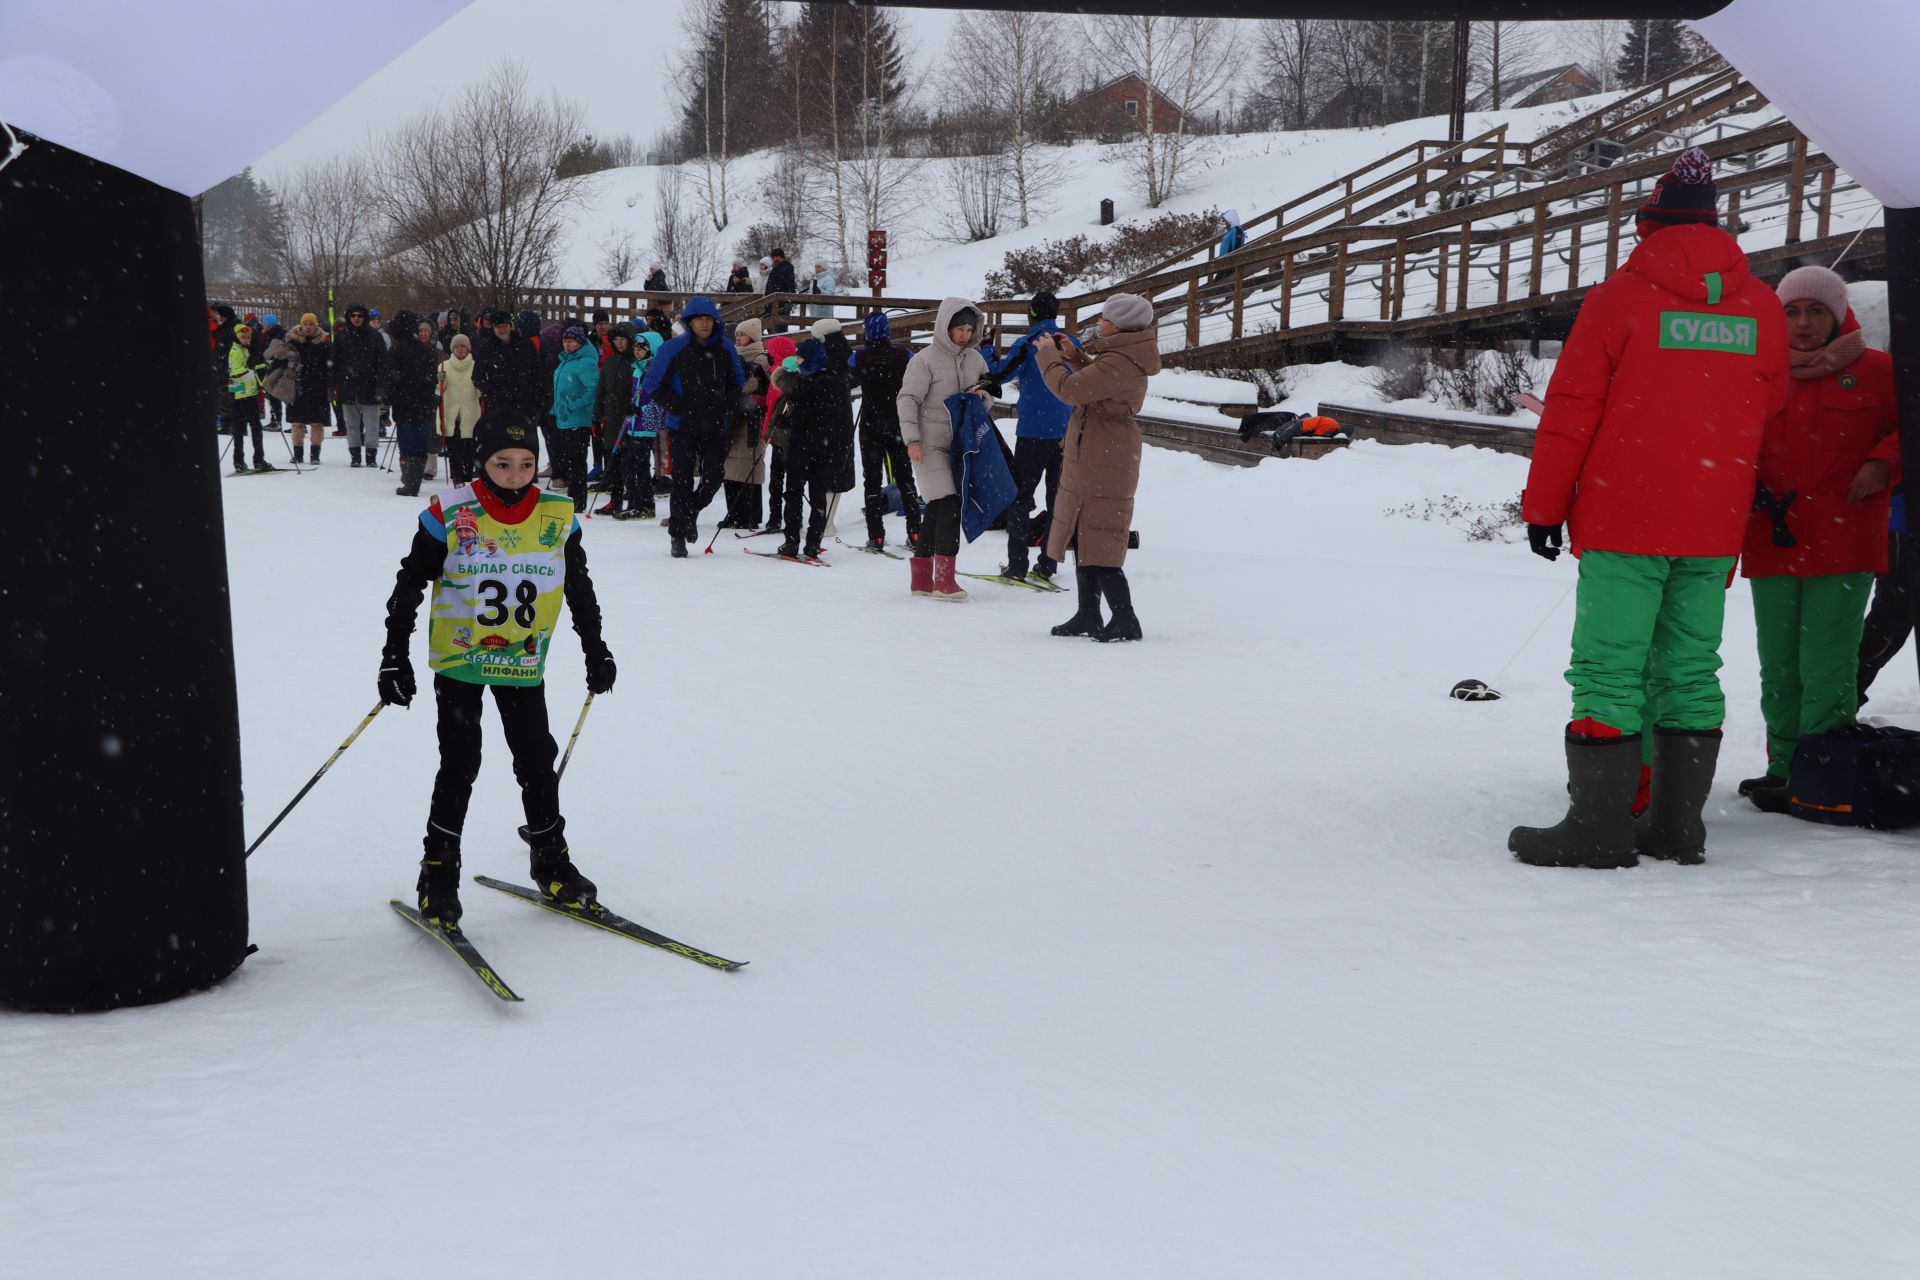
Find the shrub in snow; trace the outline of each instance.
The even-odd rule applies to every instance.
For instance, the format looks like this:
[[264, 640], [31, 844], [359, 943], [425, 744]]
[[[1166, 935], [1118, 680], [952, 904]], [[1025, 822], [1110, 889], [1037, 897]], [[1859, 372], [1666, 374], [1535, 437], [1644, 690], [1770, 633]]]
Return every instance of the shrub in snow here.
[[1382, 513], [1386, 516], [1440, 522], [1461, 530], [1469, 542], [1515, 541], [1508, 534], [1525, 528], [1520, 498], [1490, 503], [1472, 503], [1453, 495], [1444, 495], [1438, 499], [1388, 508]]
[[997, 298], [1023, 297], [1042, 290], [1058, 293], [1069, 287], [1095, 288], [1131, 276], [1203, 241], [1217, 230], [1220, 218], [1216, 209], [1186, 214], [1167, 212], [1145, 223], [1118, 223], [1106, 240], [1093, 240], [1083, 234], [1006, 253], [1002, 269], [988, 272], [985, 279], [986, 296]]

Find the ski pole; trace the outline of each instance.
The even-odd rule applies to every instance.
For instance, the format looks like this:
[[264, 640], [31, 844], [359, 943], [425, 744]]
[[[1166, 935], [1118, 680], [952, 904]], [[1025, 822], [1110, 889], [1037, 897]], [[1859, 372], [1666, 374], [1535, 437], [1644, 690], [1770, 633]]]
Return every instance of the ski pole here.
[[566, 748], [556, 772], [556, 785], [567, 768], [572, 752], [583, 727], [595, 695], [589, 692], [580, 712]]
[[386, 705], [380, 702], [369, 712], [352, 732], [328, 758], [320, 768], [247, 849], [244, 856], [249, 857], [313, 788], [341, 755], [349, 748]]

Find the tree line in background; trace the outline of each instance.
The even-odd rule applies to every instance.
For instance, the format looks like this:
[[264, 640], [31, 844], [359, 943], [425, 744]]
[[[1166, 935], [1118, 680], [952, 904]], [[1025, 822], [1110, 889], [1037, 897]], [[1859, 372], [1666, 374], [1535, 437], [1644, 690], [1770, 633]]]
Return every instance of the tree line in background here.
[[[911, 201], [941, 200], [953, 241], [983, 240], [1051, 214], [1058, 159], [1040, 150], [1104, 128], [1074, 114], [1075, 97], [1133, 74], [1178, 106], [1168, 113], [1148, 93], [1141, 116], [1116, 132], [1133, 192], [1155, 209], [1178, 191], [1210, 134], [1260, 129], [1368, 126], [1445, 111], [1451, 92], [1452, 22], [1294, 19], [1251, 22], [1164, 16], [1070, 16], [1048, 11], [964, 12], [917, 94], [909, 82], [910, 51], [893, 12], [823, 0], [775, 6], [766, 0], [696, 0], [685, 13], [692, 37], [681, 65], [667, 69], [681, 107], [676, 120], [654, 141], [589, 136], [577, 104], [531, 93], [525, 68], [505, 62], [447, 106], [428, 109], [361, 152], [300, 169], [275, 190], [245, 171], [202, 196], [203, 243], [209, 280], [279, 281], [307, 297], [367, 284], [478, 305], [554, 281], [555, 251], [585, 192], [571, 177], [641, 163], [660, 165], [651, 255], [618, 232], [601, 245], [604, 282], [623, 285], [657, 261], [675, 289], [715, 288], [731, 255], [752, 261], [776, 246], [842, 270], [863, 259], [866, 229], [893, 224]], [[1492, 110], [1555, 54], [1574, 57], [1608, 88], [1630, 88], [1668, 76], [1711, 52], [1675, 18], [1558, 23], [1471, 23], [1471, 82]], [[773, 149], [752, 192], [741, 189], [740, 158]], [[734, 228], [731, 211], [750, 193], [765, 210], [759, 223]], [[939, 191], [927, 190], [927, 162], [941, 159]]]

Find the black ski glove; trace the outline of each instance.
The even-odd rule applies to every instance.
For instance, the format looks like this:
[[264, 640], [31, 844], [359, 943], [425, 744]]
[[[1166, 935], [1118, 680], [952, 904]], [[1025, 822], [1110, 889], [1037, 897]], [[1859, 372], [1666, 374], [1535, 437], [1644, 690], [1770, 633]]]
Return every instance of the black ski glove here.
[[1563, 526], [1559, 524], [1550, 525], [1536, 524], [1527, 524], [1528, 540], [1531, 551], [1535, 554], [1550, 561], [1558, 560], [1563, 542]]
[[587, 685], [589, 693], [597, 695], [609, 692], [614, 686], [617, 673], [616, 664], [609, 650], [602, 643], [586, 653]]
[[379, 697], [383, 705], [409, 706], [417, 689], [414, 672], [409, 658], [404, 653], [383, 650], [382, 663], [378, 678]]
[[1772, 544], [1778, 548], [1794, 548], [1797, 544], [1797, 539], [1786, 520], [1788, 510], [1797, 497], [1797, 491], [1790, 491], [1777, 499], [1763, 483], [1757, 487], [1752, 511], [1766, 513], [1772, 525]]

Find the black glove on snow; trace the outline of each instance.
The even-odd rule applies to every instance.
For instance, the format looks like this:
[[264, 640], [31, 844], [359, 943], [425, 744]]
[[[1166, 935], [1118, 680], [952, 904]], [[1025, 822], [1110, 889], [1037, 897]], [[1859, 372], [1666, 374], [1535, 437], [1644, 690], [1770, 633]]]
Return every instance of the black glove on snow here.
[[597, 695], [609, 692], [616, 682], [617, 666], [611, 654], [603, 645], [586, 654], [587, 684], [589, 693]]
[[1563, 526], [1558, 524], [1553, 525], [1530, 524], [1527, 526], [1529, 547], [1533, 553], [1550, 561], [1556, 560], [1560, 554], [1563, 541]]
[[388, 651], [383, 653], [378, 682], [379, 697], [383, 705], [409, 706], [417, 688], [413, 669], [409, 658], [404, 654], [398, 654]]
[[1797, 546], [1797, 540], [1786, 520], [1787, 511], [1797, 497], [1797, 491], [1790, 491], [1777, 499], [1764, 484], [1757, 486], [1752, 511], [1766, 513], [1772, 525], [1772, 544], [1778, 548], [1791, 548]]

